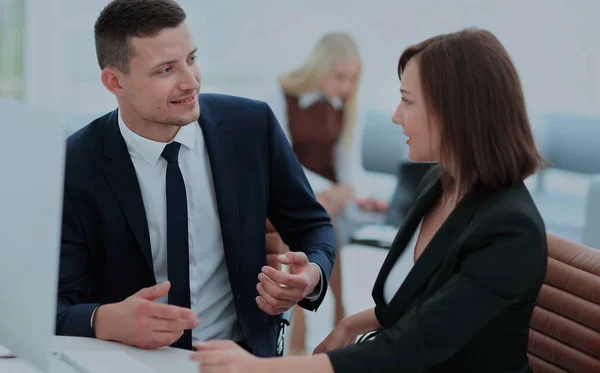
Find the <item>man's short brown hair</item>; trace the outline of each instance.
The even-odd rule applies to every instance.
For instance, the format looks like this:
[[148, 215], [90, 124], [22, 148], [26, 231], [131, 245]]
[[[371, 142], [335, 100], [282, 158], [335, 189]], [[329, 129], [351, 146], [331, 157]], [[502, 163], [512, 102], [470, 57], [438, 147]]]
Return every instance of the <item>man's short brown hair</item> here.
[[186, 14], [176, 1], [170, 0], [113, 0], [103, 9], [95, 23], [94, 33], [97, 57], [100, 68], [112, 67], [124, 73], [128, 73], [131, 59], [136, 55], [131, 43], [131, 37], [137, 37], [154, 36], [164, 29], [178, 27], [186, 18]]

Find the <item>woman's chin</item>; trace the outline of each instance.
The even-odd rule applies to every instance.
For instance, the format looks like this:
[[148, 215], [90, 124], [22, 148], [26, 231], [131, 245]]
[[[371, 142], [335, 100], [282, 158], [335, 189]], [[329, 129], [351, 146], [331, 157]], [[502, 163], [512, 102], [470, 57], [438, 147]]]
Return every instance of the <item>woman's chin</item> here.
[[409, 148], [408, 157], [411, 161], [416, 162], [421, 162], [423, 161], [422, 157], [423, 159], [422, 155], [417, 152], [412, 148]]
[[416, 151], [412, 148], [410, 148], [408, 154], [408, 159], [414, 162], [429, 163], [433, 163], [438, 162], [431, 157], [427, 154], [423, 154]]

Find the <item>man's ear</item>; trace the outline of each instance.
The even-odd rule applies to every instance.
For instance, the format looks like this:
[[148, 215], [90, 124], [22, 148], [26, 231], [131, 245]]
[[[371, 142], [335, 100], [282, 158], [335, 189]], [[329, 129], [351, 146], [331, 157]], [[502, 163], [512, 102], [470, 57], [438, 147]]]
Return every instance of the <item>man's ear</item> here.
[[116, 96], [122, 96], [124, 93], [124, 88], [122, 84], [123, 77], [123, 73], [120, 72], [115, 69], [110, 67], [107, 67], [102, 70], [101, 75], [101, 80], [104, 86], [112, 93]]

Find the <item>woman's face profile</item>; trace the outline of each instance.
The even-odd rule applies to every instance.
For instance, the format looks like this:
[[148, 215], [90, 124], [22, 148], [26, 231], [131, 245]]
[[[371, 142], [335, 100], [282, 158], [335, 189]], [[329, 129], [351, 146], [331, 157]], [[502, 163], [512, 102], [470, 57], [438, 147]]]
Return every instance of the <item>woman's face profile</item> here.
[[354, 89], [360, 72], [361, 66], [358, 61], [350, 60], [335, 65], [323, 81], [321, 86], [321, 90], [324, 95], [331, 99], [336, 97], [345, 100], [350, 96]]
[[403, 127], [403, 134], [409, 138], [406, 141], [409, 147], [409, 151], [408, 155], [411, 160], [417, 162], [438, 162], [440, 157], [439, 155], [440, 143], [439, 128], [438, 124], [433, 121], [434, 116], [429, 113], [427, 107], [423, 94], [421, 86], [419, 68], [416, 58], [412, 58], [406, 65], [402, 75], [400, 91], [401, 95], [401, 101], [396, 110], [392, 118], [393, 122]]

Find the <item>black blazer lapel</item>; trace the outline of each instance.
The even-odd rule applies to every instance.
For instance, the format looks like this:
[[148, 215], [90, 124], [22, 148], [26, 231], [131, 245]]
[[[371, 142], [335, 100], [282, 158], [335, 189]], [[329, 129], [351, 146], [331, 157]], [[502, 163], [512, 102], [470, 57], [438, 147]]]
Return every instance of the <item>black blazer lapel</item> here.
[[416, 197], [399, 230], [392, 244], [389, 252], [382, 266], [375, 282], [372, 295], [378, 304], [384, 304], [383, 292], [384, 284], [393, 266], [398, 258], [403, 252], [422, 218], [433, 206], [441, 194], [441, 187], [438, 176], [433, 181], [424, 187]]
[[205, 139], [212, 175], [224, 248], [229, 271], [232, 277], [239, 272], [242, 256], [240, 252], [239, 213], [238, 194], [236, 182], [236, 172], [234, 155], [235, 151], [233, 144], [231, 131], [221, 123], [221, 118], [209, 112], [207, 108], [202, 108], [202, 113], [199, 122]]
[[[462, 199], [433, 237], [398, 290], [385, 310], [385, 324], [390, 325], [396, 320], [422, 288], [432, 278], [456, 240], [464, 230], [465, 226], [469, 223], [480, 203], [483, 191], [478, 190], [476, 186], [471, 193]], [[410, 227], [402, 228], [407, 232], [402, 232], [402, 240], [395, 243], [398, 247], [394, 248], [389, 256], [395, 258], [386, 261], [387, 271], [378, 278], [378, 291], [380, 305], [383, 301], [383, 285], [396, 259], [404, 249], [408, 241], [414, 232], [419, 221], [433, 206], [440, 197], [442, 191], [441, 184], [438, 179], [431, 187], [424, 191], [419, 199], [415, 201], [414, 212]]]
[[103, 170], [107, 179], [121, 206], [126, 218], [130, 225], [136, 239], [142, 250], [149, 269], [154, 276], [153, 264], [147, 219], [139, 185], [134, 167], [132, 162], [125, 142], [120, 132], [118, 125], [118, 112], [116, 109], [109, 117], [105, 132], [104, 145], [104, 161]]

